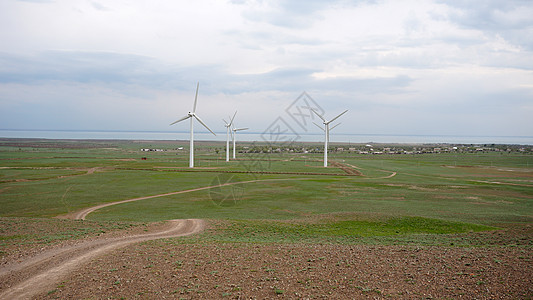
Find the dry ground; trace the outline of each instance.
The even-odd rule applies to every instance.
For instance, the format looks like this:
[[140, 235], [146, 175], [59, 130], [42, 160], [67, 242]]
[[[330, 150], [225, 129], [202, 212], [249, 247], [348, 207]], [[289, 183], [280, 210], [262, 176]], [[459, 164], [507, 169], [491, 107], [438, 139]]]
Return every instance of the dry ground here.
[[[321, 298], [340, 299], [364, 298], [437, 299], [530, 299], [533, 295], [533, 252], [530, 246], [532, 229], [529, 225], [495, 233], [472, 233], [471, 239], [490, 239], [495, 246], [461, 248], [457, 247], [436, 247], [300, 244], [267, 244], [223, 243], [177, 239], [165, 239], [134, 244], [107, 252], [78, 267], [64, 279], [37, 295], [36, 299], [211, 299], [216, 298], [239, 299], [262, 299], [266, 298], [311, 299]], [[40, 246], [31, 244], [21, 248], [7, 247], [4, 259], [16, 259], [21, 261], [37, 253]], [[137, 233], [141, 228], [121, 231], [125, 234]], [[0, 287], [4, 291], [7, 283], [0, 278]], [[25, 253], [22, 257], [14, 255], [13, 250]], [[114, 231], [112, 236], [121, 236], [120, 231]], [[87, 239], [94, 240], [100, 238], [92, 236]], [[3, 268], [9, 263], [4, 260]]]
[[44, 291], [52, 289], [59, 282], [68, 279], [70, 274], [74, 273], [91, 260], [129, 245], [155, 239], [161, 239], [184, 236], [197, 233], [203, 230], [204, 220], [189, 219], [191, 220], [174, 220], [166, 222], [139, 234], [125, 234], [113, 237], [92, 238], [73, 244], [69, 241], [63, 245], [41, 252], [36, 252], [32, 255], [23, 256], [14, 261], [4, 260], [0, 272], [0, 299], [29, 299]]
[[254, 298], [291, 298], [295, 299], [318, 298], [346, 299], [351, 298], [364, 298], [469, 299], [527, 299], [533, 295], [532, 253], [531, 249], [511, 248], [467, 248], [380, 246], [315, 245], [283, 244], [274, 245], [234, 244], [181, 244], [159, 241], [132, 246], [100, 257], [39, 298], [47, 299], [60, 298], [96, 298], [155, 299], [169, 298], [173, 299]]

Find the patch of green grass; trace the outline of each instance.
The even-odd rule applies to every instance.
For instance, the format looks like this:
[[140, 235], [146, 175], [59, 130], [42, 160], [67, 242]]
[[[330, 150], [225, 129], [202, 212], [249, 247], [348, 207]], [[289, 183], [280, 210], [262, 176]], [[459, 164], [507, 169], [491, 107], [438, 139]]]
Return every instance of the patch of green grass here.
[[23, 235], [10, 235], [8, 236], [0, 236], [0, 241], [13, 240], [20, 239], [24, 237]]
[[47, 295], [51, 295], [57, 292], [57, 289], [54, 289], [49, 291], [48, 290]]
[[493, 230], [498, 228], [481, 225], [418, 217], [388, 217], [382, 216], [378, 218], [369, 219], [361, 218], [357, 220], [324, 220], [316, 222], [304, 221], [294, 222], [267, 220], [237, 220], [227, 221], [222, 225], [200, 237], [203, 240], [221, 242], [280, 243], [318, 243], [325, 242], [329, 243], [366, 244], [408, 244], [425, 240], [431, 244], [444, 244], [449, 237], [457, 234]]
[[129, 229], [143, 224], [128, 222], [100, 222], [73, 220], [52, 219], [38, 218], [16, 218], [0, 217], [0, 249], [13, 245], [29, 245], [33, 244], [38, 245], [51, 244], [66, 240], [78, 239], [96, 235], [108, 231]]
[[5, 183], [5, 189], [0, 195], [0, 216], [50, 217], [75, 211], [101, 203], [110, 202], [145, 196], [161, 194], [210, 185], [216, 174], [208, 176], [195, 173], [188, 173], [145, 171], [117, 170], [113, 171], [102, 172], [70, 178], [42, 181]]

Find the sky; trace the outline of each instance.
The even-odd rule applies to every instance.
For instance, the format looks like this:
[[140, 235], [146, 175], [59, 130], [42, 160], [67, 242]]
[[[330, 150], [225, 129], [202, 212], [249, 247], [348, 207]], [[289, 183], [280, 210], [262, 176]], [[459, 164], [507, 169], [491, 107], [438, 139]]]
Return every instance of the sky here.
[[[235, 122], [236, 127], [249, 127], [251, 132], [261, 133], [285, 126], [297, 134], [322, 132], [310, 122], [321, 123], [308, 107], [313, 108], [328, 120], [348, 109], [335, 123], [341, 123], [331, 134], [439, 135], [484, 136], [533, 136], [533, 2], [528, 0], [430, 1], [391, 0], [321, 1], [317, 0], [273, 1], [250, 0], [216, 1], [111, 0], [105, 1], [77, 0], [1, 0], [0, 8], [0, 129], [176, 131], [189, 131], [188, 121], [168, 126], [192, 110], [197, 85], [199, 81], [197, 113], [222, 141], [226, 135], [223, 119], [238, 111]], [[197, 131], [207, 131], [198, 123], [194, 126]]]

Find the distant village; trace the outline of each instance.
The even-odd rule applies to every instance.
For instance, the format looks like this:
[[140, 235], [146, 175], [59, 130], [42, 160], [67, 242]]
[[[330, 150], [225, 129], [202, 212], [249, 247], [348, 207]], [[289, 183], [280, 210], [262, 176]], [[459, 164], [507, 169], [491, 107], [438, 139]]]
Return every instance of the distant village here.
[[[436, 145], [375, 145], [369, 144], [361, 145], [332, 145], [328, 148], [328, 152], [346, 153], [350, 153], [366, 155], [382, 155], [403, 154], [408, 155], [438, 153], [472, 153], [495, 152], [512, 152], [533, 153], [533, 146], [488, 144], [482, 145], [452, 145], [448, 144]], [[299, 143], [289, 146], [281, 147], [274, 147], [264, 144], [251, 144], [248, 146], [238, 146], [236, 150], [240, 153], [323, 153], [323, 147], [315, 145], [307, 145]], [[178, 151], [188, 151], [188, 148], [180, 147], [171, 149], [153, 148], [144, 148], [140, 151], [147, 152]], [[210, 147], [217, 152], [224, 151], [224, 148], [216, 147]]]
[[[533, 153], [533, 147], [506, 145], [465, 145], [429, 146], [410, 146], [406, 145], [398, 146], [379, 146], [367, 144], [366, 145], [350, 146], [332, 146], [328, 148], [328, 152], [339, 152], [374, 155], [397, 154], [415, 154], [438, 153], [468, 153], [491, 152], [526, 152]], [[324, 149], [320, 146], [314, 147], [297, 146], [291, 147], [281, 147], [275, 148], [271, 147], [257, 146], [248, 147], [244, 146], [238, 152], [247, 153], [279, 153], [283, 152], [296, 153], [323, 153]]]

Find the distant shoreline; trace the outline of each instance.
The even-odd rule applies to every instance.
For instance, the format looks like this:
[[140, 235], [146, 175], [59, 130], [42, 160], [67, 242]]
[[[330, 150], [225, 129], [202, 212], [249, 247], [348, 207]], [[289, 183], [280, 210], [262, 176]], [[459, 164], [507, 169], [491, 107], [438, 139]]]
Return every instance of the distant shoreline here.
[[[533, 145], [533, 136], [496, 136], [442, 135], [392, 134], [351, 134], [337, 133], [330, 136], [331, 143], [350, 144], [370, 143], [389, 144], [498, 144], [521, 145]], [[52, 130], [0, 129], [0, 138], [7, 139], [11, 138], [26, 139], [85, 140], [130, 140], [153, 141], [168, 141], [189, 140], [189, 131], [138, 131], [116, 130]], [[305, 133], [297, 133], [288, 137], [300, 143], [313, 143], [323, 141], [323, 133], [307, 132]], [[218, 132], [215, 138], [211, 133], [199, 131], [194, 133], [197, 141], [220, 142], [226, 139], [226, 132]], [[239, 140], [245, 142], [262, 142], [267, 134], [260, 132], [249, 131], [239, 135]]]
[[[45, 145], [48, 144], [63, 143], [66, 145], [74, 143], [87, 144], [93, 144], [90, 148], [100, 145], [119, 143], [134, 143], [143, 144], [166, 145], [176, 145], [188, 147], [189, 141], [185, 139], [165, 140], [133, 139], [99, 139], [87, 138], [83, 139], [77, 138], [62, 139], [52, 138], [30, 138], [0, 137], [0, 146], [17, 147], [33, 147], [40, 148], [39, 144]], [[449, 146], [482, 147], [485, 145], [523, 147], [533, 147], [533, 144], [499, 143], [459, 143], [437, 142], [427, 142], [423, 143], [407, 142], [403, 143], [393, 142], [372, 142], [373, 147], [398, 146], [421, 146], [428, 147]], [[225, 141], [215, 140], [195, 140], [195, 144], [206, 146], [225, 146]], [[257, 146], [265, 146], [271, 144], [264, 141], [240, 141], [239, 143], [244, 146], [256, 145]], [[331, 146], [346, 146], [351, 145], [355, 147], [359, 146], [363, 146], [368, 143], [362, 142], [358, 143], [338, 142], [331, 142]], [[296, 141], [293, 145], [311, 146], [322, 145], [322, 141]], [[274, 143], [271, 145], [278, 145]]]

